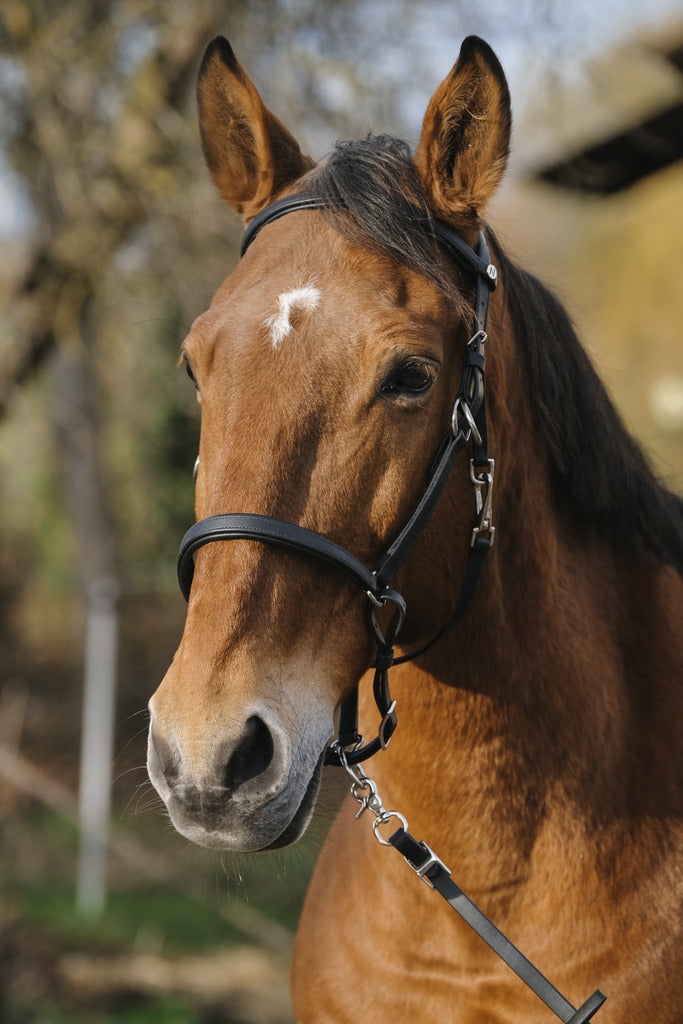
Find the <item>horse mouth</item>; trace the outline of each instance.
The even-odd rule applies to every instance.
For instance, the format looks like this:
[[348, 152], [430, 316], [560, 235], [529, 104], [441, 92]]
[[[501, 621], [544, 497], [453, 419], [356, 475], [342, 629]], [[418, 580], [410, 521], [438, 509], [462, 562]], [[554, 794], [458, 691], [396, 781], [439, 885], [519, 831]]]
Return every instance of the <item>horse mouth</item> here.
[[298, 841], [304, 833], [310, 821], [320, 787], [325, 754], [325, 750], [323, 750], [312, 774], [298, 808], [288, 824], [276, 839], [263, 848], [263, 852], [281, 849]]

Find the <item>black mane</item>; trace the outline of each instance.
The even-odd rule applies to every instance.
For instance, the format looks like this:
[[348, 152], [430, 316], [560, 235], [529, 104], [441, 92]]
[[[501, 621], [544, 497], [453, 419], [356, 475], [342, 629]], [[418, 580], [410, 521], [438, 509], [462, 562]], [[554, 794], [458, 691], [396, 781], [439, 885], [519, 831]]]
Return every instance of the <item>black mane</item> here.
[[[630, 437], [558, 300], [535, 278], [514, 265], [489, 231], [525, 368], [537, 430], [547, 445], [555, 497], [578, 521], [593, 525], [618, 548], [641, 555], [649, 553], [683, 571], [683, 500], [665, 489], [656, 479], [637, 443]], [[361, 141], [339, 143], [330, 158], [307, 179], [305, 187], [329, 205], [335, 227], [353, 241], [394, 258], [430, 279], [445, 295], [454, 296], [453, 265], [444, 260], [430, 225], [427, 203], [407, 143], [385, 136], [369, 137]], [[416, 217], [415, 206], [425, 215]]]
[[629, 434], [575, 332], [568, 315], [556, 297], [534, 277], [512, 263], [489, 232], [495, 247], [495, 254], [530, 388], [537, 429], [547, 445], [556, 496], [581, 521], [593, 524], [619, 548], [642, 554], [649, 552], [683, 572], [683, 500], [663, 487], [655, 476], [637, 442]]
[[412, 162], [412, 156], [409, 144], [389, 136], [379, 135], [360, 140], [339, 142], [329, 158], [305, 179], [304, 188], [325, 203], [325, 215], [344, 236], [366, 248], [392, 257], [431, 280], [441, 292], [452, 299], [459, 295], [453, 281], [452, 267], [444, 258], [432, 226], [432, 218], [420, 180]]

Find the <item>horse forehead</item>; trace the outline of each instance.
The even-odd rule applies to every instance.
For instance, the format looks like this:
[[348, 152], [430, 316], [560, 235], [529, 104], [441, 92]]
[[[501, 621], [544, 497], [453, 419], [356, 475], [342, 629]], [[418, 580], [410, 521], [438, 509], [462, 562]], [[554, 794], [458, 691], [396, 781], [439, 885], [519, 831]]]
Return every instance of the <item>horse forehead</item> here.
[[381, 330], [386, 320], [413, 322], [416, 318], [439, 322], [443, 317], [442, 299], [426, 279], [412, 270], [358, 246], [331, 231], [322, 249], [317, 238], [306, 247], [299, 238], [296, 247], [272, 245], [266, 261], [254, 252], [256, 259], [240, 263], [217, 293], [209, 310], [197, 318], [191, 333], [213, 347], [224, 335], [231, 339], [230, 349], [251, 345], [254, 340], [265, 343], [276, 353], [291, 349], [315, 325], [324, 327], [323, 334], [328, 335], [336, 323], [349, 341], [356, 324], [360, 336], [367, 336], [369, 329]]

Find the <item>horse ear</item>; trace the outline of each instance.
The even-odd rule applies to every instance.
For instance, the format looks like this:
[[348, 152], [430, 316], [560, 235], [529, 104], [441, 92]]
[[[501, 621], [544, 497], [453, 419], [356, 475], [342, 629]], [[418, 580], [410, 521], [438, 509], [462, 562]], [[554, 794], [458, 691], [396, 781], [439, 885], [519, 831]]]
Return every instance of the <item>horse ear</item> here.
[[463, 42], [458, 59], [452, 70], [431, 99], [424, 119], [422, 134], [416, 154], [415, 163], [428, 195], [439, 213], [451, 218], [477, 219], [497, 188], [506, 167], [511, 131], [511, 116], [509, 90], [502, 67], [490, 47], [478, 37], [470, 36]]
[[200, 131], [205, 160], [215, 183], [224, 198], [248, 221], [265, 206], [285, 187], [315, 165], [311, 158], [303, 155], [297, 142], [282, 124], [266, 107], [254, 86], [238, 62], [228, 41], [218, 36], [207, 46], [198, 77], [198, 96]]

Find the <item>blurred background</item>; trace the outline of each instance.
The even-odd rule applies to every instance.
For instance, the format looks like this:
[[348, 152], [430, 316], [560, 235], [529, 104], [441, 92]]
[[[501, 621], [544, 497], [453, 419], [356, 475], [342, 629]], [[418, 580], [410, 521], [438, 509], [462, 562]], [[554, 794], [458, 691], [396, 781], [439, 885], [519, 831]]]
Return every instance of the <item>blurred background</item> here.
[[462, 38], [473, 32], [489, 40], [504, 64], [513, 94], [515, 129], [511, 170], [488, 218], [511, 253], [560, 293], [624, 417], [672, 489], [683, 482], [683, 290], [679, 279], [683, 258], [683, 20], [677, 0], [573, 0], [479, 0], [195, 0], [0, 0], [0, 966], [0, 1024], [216, 1024], [290, 1021], [286, 963], [307, 878], [339, 795], [332, 780], [310, 835], [289, 853], [234, 860], [200, 851], [175, 835], [145, 779], [146, 703], [166, 669], [181, 633], [185, 607], [174, 580], [177, 543], [193, 518], [192, 473], [200, 426], [192, 387], [175, 365], [181, 339], [236, 261], [241, 225], [217, 197], [201, 159], [193, 86], [204, 46], [215, 34], [225, 34], [268, 104], [315, 157], [328, 151], [336, 139], [384, 130], [416, 142], [427, 101], [456, 58]]

